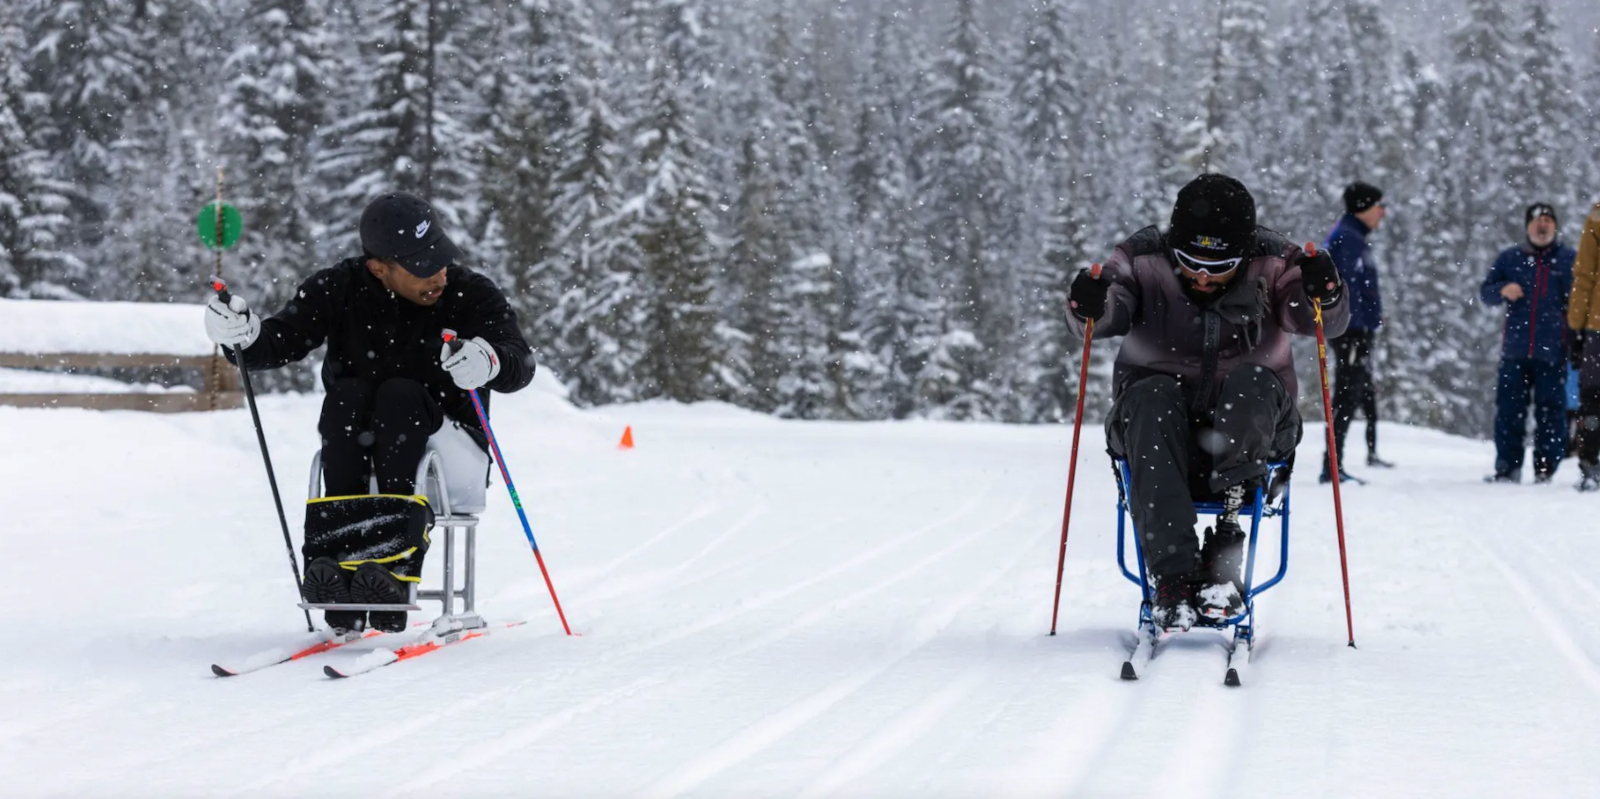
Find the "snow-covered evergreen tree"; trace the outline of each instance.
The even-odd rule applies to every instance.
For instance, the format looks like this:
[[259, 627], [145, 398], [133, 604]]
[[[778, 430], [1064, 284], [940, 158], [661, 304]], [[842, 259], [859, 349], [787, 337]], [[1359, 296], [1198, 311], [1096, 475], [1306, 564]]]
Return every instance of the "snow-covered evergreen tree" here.
[[707, 147], [697, 128], [695, 93], [703, 89], [706, 66], [699, 0], [635, 0], [630, 51], [622, 52], [622, 58], [643, 58], [650, 68], [630, 138], [633, 144], [626, 173], [630, 195], [623, 206], [632, 237], [639, 301], [637, 327], [632, 332], [646, 349], [635, 374], [645, 397], [660, 396], [685, 402], [717, 397], [726, 381], [718, 368], [724, 335], [712, 303], [715, 252], [713, 193], [705, 179], [704, 159]]
[[504, 282], [529, 340], [538, 354], [555, 353], [558, 328], [548, 317], [564, 295], [575, 287], [570, 262], [557, 252], [556, 200], [563, 190], [557, 178], [566, 156], [561, 147], [572, 139], [573, 111], [577, 103], [572, 82], [582, 38], [587, 36], [586, 8], [567, 0], [528, 0], [506, 8], [504, 17], [498, 17], [487, 39], [502, 57], [493, 60], [496, 68], [486, 74], [481, 128], [489, 132], [481, 180], [486, 209], [481, 240], [501, 245], [480, 255], [506, 274]]
[[1004, 88], [996, 73], [987, 35], [980, 26], [975, 0], [957, 0], [945, 47], [934, 59], [919, 112], [924, 124], [915, 147], [920, 179], [916, 190], [925, 207], [922, 216], [932, 263], [946, 292], [951, 316], [942, 322], [936, 359], [923, 367], [933, 371], [917, 377], [928, 412], [948, 418], [1012, 417], [1016, 400], [1011, 388], [1015, 375], [1016, 300], [1020, 293], [1008, 244], [1015, 241], [1016, 199], [1010, 188], [1014, 163], [1003, 145]]
[[32, 134], [53, 156], [58, 177], [71, 187], [67, 240], [62, 243], [79, 257], [58, 263], [46, 279], [52, 292], [69, 296], [88, 293], [92, 287], [90, 271], [78, 268], [105, 237], [109, 198], [100, 193], [110, 185], [114, 167], [113, 148], [121, 135], [127, 109], [146, 99], [148, 78], [140, 41], [133, 28], [131, 5], [103, 0], [26, 0], [24, 29], [31, 47], [27, 63], [32, 88], [49, 98], [49, 111]]
[[[408, 191], [427, 197], [450, 232], [474, 230], [481, 211], [478, 182], [484, 136], [469, 123], [482, 117], [470, 83], [478, 74], [470, 34], [477, 29], [463, 22], [467, 8], [433, 0], [367, 0], [358, 7], [359, 21], [354, 47], [347, 47], [340, 68], [345, 77], [343, 99], [353, 104], [323, 129], [316, 171], [328, 190], [322, 220], [327, 228], [317, 236], [327, 257], [343, 257], [359, 252], [356, 219], [369, 200], [386, 191]], [[473, 241], [465, 235], [454, 236], [469, 259], [473, 256]]]
[[47, 109], [47, 98], [29, 91], [25, 65], [26, 40], [18, 7], [0, 8], [0, 297], [59, 297], [64, 289], [51, 281], [57, 276], [69, 275], [83, 268], [63, 241], [66, 226], [69, 188], [51, 175], [48, 151], [38, 145], [31, 131], [38, 126], [38, 119]]
[[558, 372], [565, 378], [574, 401], [584, 404], [631, 400], [640, 396], [634, 374], [643, 352], [643, 343], [630, 333], [636, 298], [635, 276], [617, 253], [630, 251], [632, 245], [621, 237], [618, 213], [622, 190], [617, 183], [625, 122], [617, 117], [612, 105], [606, 69], [615, 59], [615, 51], [593, 34], [591, 21], [582, 6], [573, 6], [570, 19], [576, 62], [568, 79], [573, 99], [571, 122], [557, 148], [561, 158], [556, 177], [556, 194], [552, 206], [555, 236], [550, 249], [570, 280], [549, 316], [558, 339], [553, 354]]
[[312, 271], [321, 267], [314, 233], [321, 189], [312, 172], [318, 128], [330, 119], [328, 83], [336, 73], [329, 60], [333, 43], [326, 36], [321, 0], [265, 0], [247, 5], [238, 24], [255, 35], [236, 43], [222, 68], [229, 77], [219, 101], [220, 156], [226, 170], [228, 200], [240, 209], [245, 228], [236, 252], [243, 268], [232, 279], [236, 292], [265, 309], [277, 309]]
[[199, 301], [206, 296], [206, 278], [215, 270], [214, 260], [192, 233], [194, 215], [201, 202], [215, 196], [216, 108], [193, 102], [186, 88], [201, 87], [215, 99], [222, 54], [217, 38], [222, 28], [211, 5], [195, 0], [153, 1], [134, 5], [128, 26], [136, 41], [135, 57], [141, 74], [162, 77], [141, 89], [142, 101], [120, 111], [121, 126], [107, 165], [106, 183], [92, 188], [105, 212], [102, 238], [91, 251], [94, 264], [117, 263], [124, 270], [119, 280], [107, 281], [96, 275], [95, 296], [103, 299], [157, 301]]
[[1567, 78], [1577, 71], [1558, 39], [1548, 0], [1533, 0], [1527, 4], [1527, 18], [1520, 27], [1518, 42], [1522, 64], [1514, 79], [1513, 92], [1521, 100], [1514, 128], [1509, 132], [1517, 145], [1516, 160], [1508, 174], [1510, 188], [1524, 204], [1539, 201], [1556, 203], [1562, 206], [1577, 206], [1590, 188], [1578, 189], [1575, 180], [1582, 175], [1583, 164], [1595, 160], [1574, 150], [1569, 143], [1581, 140], [1585, 123], [1575, 114], [1580, 108], [1575, 85]]

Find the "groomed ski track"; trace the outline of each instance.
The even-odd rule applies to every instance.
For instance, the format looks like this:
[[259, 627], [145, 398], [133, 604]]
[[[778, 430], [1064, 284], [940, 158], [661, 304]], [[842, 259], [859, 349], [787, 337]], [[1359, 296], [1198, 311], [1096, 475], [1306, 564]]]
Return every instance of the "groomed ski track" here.
[[[1329, 490], [1300, 475], [1289, 578], [1259, 601], [1257, 648], [1243, 688], [1224, 688], [1225, 640], [1214, 630], [1166, 641], [1135, 683], [1116, 679], [1133, 637], [1137, 591], [1115, 572], [1113, 485], [1098, 426], [1085, 425], [1058, 636], [1047, 637], [1070, 428], [926, 423], [852, 424], [780, 422], [718, 405], [651, 404], [574, 411], [544, 376], [524, 395], [495, 398], [496, 429], [577, 638], [564, 636], [499, 479], [480, 536], [480, 610], [491, 620], [529, 623], [349, 680], [326, 680], [320, 668], [396, 642], [391, 635], [231, 679], [212, 678], [207, 666], [305, 636], [249, 419], [243, 411], [178, 416], [0, 409], [1, 583], [12, 597], [0, 674], [0, 783], [6, 796], [305, 796], [380, 791], [397, 796], [771, 797], [1164, 796], [1600, 796], [1592, 748], [1600, 740], [1599, 497], [1576, 494], [1570, 460], [1551, 486], [1484, 486], [1489, 444], [1385, 424], [1384, 453], [1398, 470], [1351, 469], [1371, 482], [1344, 492], [1358, 646], [1347, 648]], [[319, 397], [265, 397], [261, 408], [292, 527], [298, 527]], [[1301, 464], [1321, 457], [1321, 427], [1307, 425]], [[636, 450], [615, 448], [624, 424], [634, 426]]]

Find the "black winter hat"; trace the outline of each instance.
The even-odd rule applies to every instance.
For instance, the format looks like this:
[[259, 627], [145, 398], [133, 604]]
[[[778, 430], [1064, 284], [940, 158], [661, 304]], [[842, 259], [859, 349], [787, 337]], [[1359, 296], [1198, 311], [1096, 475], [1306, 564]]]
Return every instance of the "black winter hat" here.
[[461, 259], [461, 253], [444, 232], [431, 205], [419, 196], [402, 192], [392, 192], [380, 196], [369, 203], [363, 213], [360, 223], [360, 235], [362, 246], [368, 256], [396, 261], [415, 277], [428, 278]]
[[1255, 244], [1256, 212], [1253, 197], [1238, 179], [1216, 173], [1206, 173], [1197, 177], [1180, 190], [1171, 215], [1168, 243], [1173, 248], [1202, 259], [1214, 260], [1245, 256]]
[[1552, 222], [1559, 224], [1557, 216], [1553, 206], [1547, 203], [1538, 202], [1528, 206], [1525, 212], [1525, 226], [1533, 221], [1536, 217], [1543, 216], [1547, 216], [1551, 218]]
[[1382, 199], [1383, 193], [1381, 189], [1365, 182], [1357, 181], [1346, 187], [1343, 194], [1346, 211], [1352, 214], [1361, 213], [1373, 207]]

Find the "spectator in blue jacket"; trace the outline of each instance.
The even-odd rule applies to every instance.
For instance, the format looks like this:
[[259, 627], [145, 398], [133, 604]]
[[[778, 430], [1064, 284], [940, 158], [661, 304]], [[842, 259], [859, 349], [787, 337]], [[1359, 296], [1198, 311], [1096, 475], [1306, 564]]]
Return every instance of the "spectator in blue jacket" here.
[[1497, 454], [1492, 482], [1520, 482], [1523, 462], [1526, 416], [1530, 393], [1535, 409], [1534, 482], [1549, 482], [1565, 453], [1565, 384], [1567, 353], [1566, 321], [1568, 297], [1572, 286], [1575, 251], [1559, 240], [1555, 210], [1548, 203], [1534, 203], [1525, 212], [1526, 241], [1501, 252], [1481, 286], [1481, 299], [1490, 306], [1506, 304], [1502, 351], [1497, 382], [1495, 436]]
[[[1372, 348], [1376, 331], [1384, 322], [1377, 267], [1367, 237], [1378, 228], [1387, 212], [1382, 191], [1376, 186], [1358, 181], [1349, 185], [1344, 192], [1345, 213], [1334, 226], [1324, 243], [1348, 289], [1351, 302], [1351, 321], [1344, 334], [1330, 341], [1336, 366], [1333, 406], [1335, 442], [1343, 480], [1345, 438], [1357, 409], [1361, 409], [1366, 419], [1367, 465], [1378, 467], [1393, 466], [1377, 455], [1377, 403], [1371, 369]], [[1331, 481], [1329, 460], [1325, 455], [1320, 479], [1324, 484]]]

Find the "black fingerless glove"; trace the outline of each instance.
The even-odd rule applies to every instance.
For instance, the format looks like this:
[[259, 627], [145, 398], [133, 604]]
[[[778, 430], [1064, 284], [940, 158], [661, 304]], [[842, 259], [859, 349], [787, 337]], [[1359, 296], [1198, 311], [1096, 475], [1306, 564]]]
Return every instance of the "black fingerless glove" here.
[[1073, 281], [1069, 290], [1068, 304], [1073, 313], [1083, 320], [1096, 320], [1103, 316], [1106, 309], [1107, 295], [1110, 285], [1110, 280], [1104, 277], [1094, 277], [1087, 269], [1080, 272]]
[[1312, 255], [1307, 255], [1300, 260], [1304, 290], [1309, 298], [1325, 306], [1335, 302], [1339, 297], [1343, 287], [1336, 267], [1331, 257], [1325, 251], [1319, 251]]

